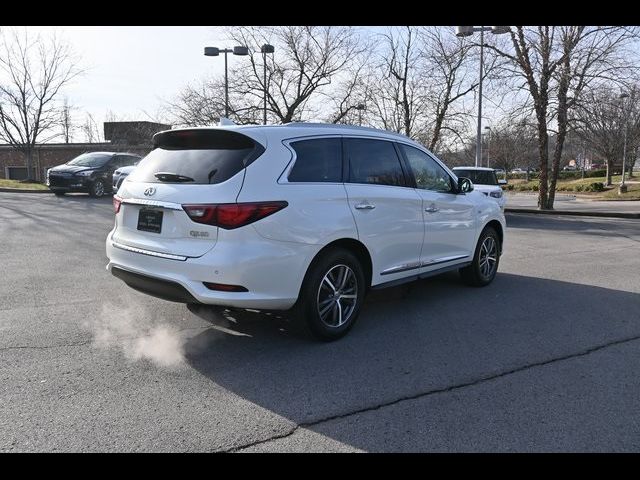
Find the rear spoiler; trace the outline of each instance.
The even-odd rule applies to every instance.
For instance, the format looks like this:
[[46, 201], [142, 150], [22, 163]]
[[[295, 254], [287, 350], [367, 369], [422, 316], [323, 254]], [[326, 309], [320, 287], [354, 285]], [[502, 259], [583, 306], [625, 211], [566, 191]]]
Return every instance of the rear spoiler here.
[[262, 148], [259, 144], [251, 138], [238, 132], [224, 129], [183, 129], [179, 130], [168, 130], [157, 133], [153, 136], [153, 148], [160, 148], [174, 150], [213, 149], [233, 150], [250, 149], [258, 147]]

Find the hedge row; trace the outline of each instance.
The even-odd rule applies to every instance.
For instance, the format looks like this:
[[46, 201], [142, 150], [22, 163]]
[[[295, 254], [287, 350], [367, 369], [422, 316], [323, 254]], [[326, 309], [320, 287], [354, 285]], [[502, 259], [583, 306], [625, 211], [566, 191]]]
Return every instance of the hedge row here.
[[[558, 179], [578, 179], [582, 178], [582, 171], [561, 171], [558, 175]], [[585, 170], [584, 174], [584, 178], [588, 178], [603, 177], [606, 175], [606, 170], [602, 169], [603, 170]], [[506, 178], [513, 179], [526, 179], [526, 173], [509, 173]], [[530, 172], [529, 177], [531, 179], [539, 179], [539, 172]]]
[[[572, 184], [556, 185], [556, 191], [567, 192], [599, 192], [604, 191], [604, 184], [601, 182], [594, 182], [590, 184]], [[512, 191], [539, 191], [539, 182], [528, 182], [530, 183], [514, 184], [508, 184], [503, 187], [505, 190]]]

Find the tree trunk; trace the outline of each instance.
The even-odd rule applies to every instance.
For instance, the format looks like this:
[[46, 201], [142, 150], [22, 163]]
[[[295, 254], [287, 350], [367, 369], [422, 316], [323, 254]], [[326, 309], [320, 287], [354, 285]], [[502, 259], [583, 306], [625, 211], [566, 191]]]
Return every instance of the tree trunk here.
[[547, 169], [548, 165], [548, 134], [546, 124], [546, 113], [543, 111], [538, 111], [538, 146], [540, 162], [539, 188], [538, 201], [538, 209], [543, 210], [547, 210], [548, 192], [548, 185], [547, 181], [548, 177], [548, 173]]
[[550, 181], [550, 185], [547, 202], [547, 209], [552, 210], [554, 205], [556, 185], [559, 172], [559, 166], [567, 131], [567, 117], [566, 92], [561, 91], [559, 98], [558, 114], [557, 118], [558, 128], [558, 133], [556, 140], [552, 164], [552, 175]]
[[32, 176], [33, 172], [33, 150], [32, 148], [28, 148], [25, 155], [26, 155], [26, 163], [27, 171], [26, 180], [30, 181], [34, 181], [35, 180]]
[[612, 184], [612, 169], [613, 165], [612, 164], [612, 160], [608, 159], [607, 158], [606, 169], [606, 179], [605, 186], [611, 186]]

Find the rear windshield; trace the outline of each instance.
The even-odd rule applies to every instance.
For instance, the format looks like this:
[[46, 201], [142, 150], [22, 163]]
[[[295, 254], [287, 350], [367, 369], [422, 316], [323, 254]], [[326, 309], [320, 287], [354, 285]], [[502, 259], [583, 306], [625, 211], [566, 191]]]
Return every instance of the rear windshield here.
[[154, 137], [155, 148], [141, 161], [129, 177], [132, 181], [156, 183], [216, 184], [226, 181], [247, 166], [264, 151], [263, 147], [244, 135], [233, 132], [217, 130], [211, 131], [192, 131], [163, 132]]
[[487, 185], [499, 185], [494, 171], [454, 169], [454, 172], [457, 177], [465, 177], [470, 179], [474, 184]]

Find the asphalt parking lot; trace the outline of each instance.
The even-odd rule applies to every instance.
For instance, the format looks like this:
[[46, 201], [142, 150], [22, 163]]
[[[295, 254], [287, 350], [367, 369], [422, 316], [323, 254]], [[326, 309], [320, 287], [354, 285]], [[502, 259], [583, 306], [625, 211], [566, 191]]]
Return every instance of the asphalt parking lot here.
[[50, 195], [0, 193], [0, 451], [639, 451], [640, 440], [640, 220], [509, 214], [506, 250], [495, 283], [481, 290], [464, 286], [454, 273], [371, 294], [353, 331], [340, 341], [324, 345], [297, 336], [284, 318], [252, 312], [222, 312], [165, 302], [131, 290], [105, 270], [104, 242], [113, 220], [111, 200], [72, 195], [61, 198]]

